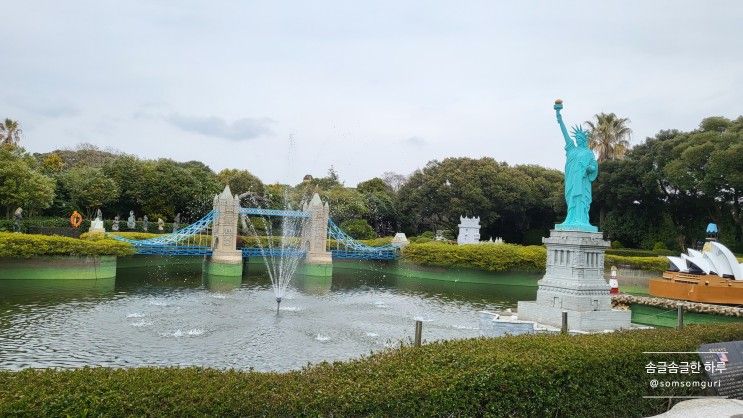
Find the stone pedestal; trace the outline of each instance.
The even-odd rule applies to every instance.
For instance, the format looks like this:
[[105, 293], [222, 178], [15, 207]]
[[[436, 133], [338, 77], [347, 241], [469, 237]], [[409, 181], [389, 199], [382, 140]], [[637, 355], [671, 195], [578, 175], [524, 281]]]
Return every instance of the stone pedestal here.
[[609, 242], [604, 240], [601, 233], [595, 232], [552, 230], [549, 238], [542, 238], [547, 250], [546, 274], [540, 281], [536, 301], [518, 301], [518, 318], [557, 327], [561, 326], [563, 310], [568, 312], [568, 325], [570, 330], [591, 331], [613, 330], [630, 326], [630, 311], [611, 310], [610, 288], [604, 277], [604, 250], [609, 247]]
[[91, 225], [88, 232], [93, 233], [104, 233], [105, 235], [106, 230], [105, 230], [103, 221], [99, 218], [97, 218], [91, 221]]

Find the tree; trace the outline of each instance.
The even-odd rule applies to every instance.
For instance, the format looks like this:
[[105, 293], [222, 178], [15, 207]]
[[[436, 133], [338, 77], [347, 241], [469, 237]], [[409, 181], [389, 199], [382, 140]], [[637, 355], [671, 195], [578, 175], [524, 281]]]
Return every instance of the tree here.
[[120, 151], [102, 150], [98, 147], [94, 145], [86, 143], [77, 144], [74, 149], [55, 150], [50, 153], [41, 154], [37, 154], [36, 157], [41, 160], [50, 155], [55, 154], [63, 161], [65, 167], [69, 169], [80, 166], [85, 166], [102, 167], [107, 163], [123, 155]]
[[470, 158], [448, 158], [441, 161], [431, 161], [421, 170], [414, 172], [398, 192], [400, 217], [403, 231], [409, 233], [418, 233], [428, 230], [456, 230], [460, 216], [480, 216], [483, 237], [500, 236], [511, 242], [522, 242], [527, 231], [534, 229], [546, 233], [549, 227], [554, 224], [556, 214], [565, 209], [561, 194], [562, 176], [558, 171], [539, 168], [532, 166], [512, 167], [489, 158], [474, 159]]
[[301, 191], [303, 195], [310, 195], [316, 191], [326, 191], [338, 187], [343, 187], [343, 185], [339, 178], [338, 174], [332, 166], [328, 170], [326, 177], [316, 178], [312, 178], [312, 176], [305, 176], [305, 180], [296, 186], [296, 189]]
[[147, 194], [145, 188], [147, 187], [146, 178], [148, 163], [134, 156], [128, 155], [121, 155], [104, 163], [102, 169], [105, 175], [113, 180], [117, 185], [120, 193], [117, 199], [107, 205], [107, 209], [115, 214], [126, 216], [132, 209], [137, 213], [142, 213]]
[[18, 122], [10, 119], [6, 118], [0, 126], [0, 145], [13, 147], [19, 144], [22, 132], [22, 130]]
[[119, 195], [119, 188], [115, 181], [108, 177], [100, 168], [94, 167], [81, 167], [72, 168], [61, 176], [64, 186], [68, 192], [73, 206], [79, 209], [84, 210], [89, 218], [92, 218], [95, 209], [99, 208], [108, 203], [115, 201]]
[[365, 218], [373, 227], [376, 232], [381, 235], [387, 235], [395, 232], [399, 228], [397, 204], [398, 204], [397, 197], [393, 189], [383, 180], [379, 178], [374, 178], [358, 184], [356, 189], [364, 198], [368, 211]]
[[264, 186], [261, 180], [246, 170], [230, 169], [224, 169], [217, 174], [217, 180], [223, 185], [229, 185], [232, 193], [240, 195], [244, 193], [249, 192], [257, 196], [262, 196], [264, 192]]
[[345, 220], [363, 218], [368, 214], [368, 208], [362, 194], [355, 189], [338, 186], [325, 191], [321, 191], [320, 194], [330, 205], [330, 215], [337, 224], [344, 222]]
[[704, 238], [705, 225], [711, 221], [717, 223], [721, 232], [720, 239], [733, 249], [743, 249], [742, 213], [743, 199], [743, 170], [743, 117], [732, 121], [720, 116], [703, 119], [698, 130], [687, 132], [664, 130], [628, 151], [625, 159], [618, 161], [605, 161], [595, 185], [595, 207], [606, 214], [601, 226], [611, 240], [618, 240], [627, 245], [650, 248], [657, 242], [663, 242], [666, 246], [681, 249]]
[[632, 130], [626, 125], [631, 121], [627, 118], [619, 118], [615, 113], [600, 113], [595, 115], [595, 121], [587, 121], [586, 123], [589, 127], [591, 132], [590, 143], [590, 148], [597, 153], [597, 159], [599, 163], [608, 160], [619, 159], [623, 158], [629, 146], [628, 138], [630, 137]]
[[366, 220], [362, 219], [349, 219], [340, 224], [340, 228], [350, 236], [355, 239], [371, 239], [376, 238], [376, 234], [373, 228], [368, 224]]
[[408, 179], [408, 177], [404, 175], [392, 172], [383, 172], [383, 178], [384, 182], [390, 186], [396, 194], [399, 190], [405, 183]]
[[65, 166], [64, 160], [56, 153], [50, 153], [41, 159], [41, 168], [44, 173], [52, 175], [58, 174], [62, 171]]
[[35, 160], [24, 152], [21, 148], [0, 147], [0, 205], [6, 208], [6, 217], [8, 217], [16, 207], [22, 207], [30, 212], [35, 209], [44, 209], [49, 207], [53, 201], [55, 194], [55, 183], [54, 179], [44, 175], [35, 169]]

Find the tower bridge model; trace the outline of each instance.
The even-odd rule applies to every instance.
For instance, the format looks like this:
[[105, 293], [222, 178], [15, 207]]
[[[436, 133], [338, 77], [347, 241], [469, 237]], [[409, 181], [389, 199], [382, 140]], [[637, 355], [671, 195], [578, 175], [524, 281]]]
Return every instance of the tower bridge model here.
[[[207, 271], [211, 274], [233, 276], [242, 274], [243, 258], [270, 256], [301, 257], [310, 269], [323, 275], [330, 271], [333, 259], [381, 260], [396, 260], [399, 256], [399, 246], [391, 245], [372, 247], [352, 238], [333, 222], [329, 216], [330, 210], [328, 203], [323, 203], [317, 193], [303, 206], [301, 211], [258, 208], [245, 208], [240, 206], [239, 197], [233, 194], [227, 185], [221, 194], [215, 195], [212, 210], [199, 220], [172, 233], [149, 239], [137, 240], [111, 234], [114, 239], [130, 243], [135, 247], [137, 254], [203, 256], [207, 257], [208, 264]], [[239, 216], [290, 217], [307, 218], [307, 223], [302, 236], [303, 245], [295, 249], [268, 248], [264, 246], [237, 247]], [[328, 239], [332, 239], [334, 243], [330, 246]]]

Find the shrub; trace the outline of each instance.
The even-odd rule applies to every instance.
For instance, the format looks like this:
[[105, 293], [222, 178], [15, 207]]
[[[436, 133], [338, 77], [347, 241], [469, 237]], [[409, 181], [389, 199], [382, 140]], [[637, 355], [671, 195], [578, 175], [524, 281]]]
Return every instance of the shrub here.
[[365, 219], [350, 219], [352, 220], [347, 220], [341, 223], [340, 228], [354, 239], [372, 239], [377, 237], [377, 236], [374, 230], [368, 223]]
[[[108, 235], [114, 235], [119, 236], [125, 238], [136, 240], [141, 240], [153, 238], [161, 236], [159, 234], [147, 232], [126, 232], [120, 231], [118, 232], [109, 232]], [[89, 236], [83, 233], [80, 238], [86, 238]]]
[[409, 238], [410, 243], [422, 244], [432, 242], [435, 240], [432, 238], [421, 236], [416, 236], [418, 237], [413, 237]]
[[665, 243], [661, 242], [655, 242], [655, 243], [653, 246], [653, 251], [666, 250], [668, 249]]
[[85, 232], [80, 235], [79, 239], [94, 241], [98, 241], [101, 240], [106, 239], [106, 233], [102, 232]]
[[[71, 228], [68, 218], [58, 217], [53, 218], [30, 218], [21, 220], [21, 227], [23, 232], [30, 232], [45, 228]], [[173, 223], [165, 223], [164, 231], [157, 230], [157, 217], [154, 221], [150, 220], [149, 223], [148, 232], [157, 233], [172, 233]], [[121, 232], [142, 232], [143, 221], [136, 221], [136, 226], [134, 230], [129, 230], [126, 224], [126, 218], [120, 220], [119, 228]], [[0, 231], [13, 231], [14, 220], [10, 219], [0, 219]], [[90, 219], [84, 219], [78, 229], [84, 231], [88, 230], [91, 224]], [[104, 228], [109, 232], [112, 230], [113, 220], [109, 219], [104, 219]], [[189, 224], [181, 222], [180, 228]]]
[[[453, 268], [468, 268], [489, 271], [510, 271], [543, 272], [546, 264], [546, 249], [542, 246], [522, 246], [514, 244], [487, 244], [455, 245], [439, 242], [427, 242], [419, 237], [415, 240], [411, 239], [411, 245], [406, 246], [402, 253], [405, 260], [415, 264]], [[613, 265], [660, 272], [665, 271], [668, 266], [668, 260], [664, 257], [655, 256], [651, 251], [642, 257], [613, 255], [607, 251], [605, 263], [605, 268], [609, 269]]]
[[615, 240], [611, 242], [611, 248], [614, 249], [619, 249], [624, 248], [623, 244], [619, 241], [617, 240]]
[[657, 255], [651, 250], [640, 249], [628, 248], [610, 248], [605, 251], [605, 254], [609, 255], [613, 255], [629, 257], [651, 257]]
[[34, 256], [61, 255], [77, 255], [81, 256], [94, 255], [106, 255], [121, 256], [133, 254], [134, 250], [130, 244], [110, 239], [86, 240], [56, 236], [22, 234], [16, 233], [0, 232], [0, 257], [7, 257], [26, 258]]
[[[147, 368], [125, 369], [87, 368], [72, 370], [46, 369], [28, 369], [18, 372], [0, 371], [0, 416], [369, 416], [613, 416], [617, 417], [648, 416], [664, 412], [669, 406], [668, 399], [642, 398], [648, 395], [703, 396], [701, 388], [650, 389], [649, 380], [660, 376], [646, 374], [645, 366], [652, 361], [697, 361], [696, 354], [682, 354], [662, 356], [642, 353], [656, 351], [696, 351], [700, 344], [743, 339], [743, 327], [740, 323], [708, 326], [687, 326], [680, 332], [673, 329], [654, 329], [574, 336], [554, 334], [446, 341], [386, 351], [353, 361], [326, 363], [287, 373], [271, 373], [193, 368]], [[679, 381], [702, 380], [704, 375], [677, 374], [666, 377]]]
[[668, 269], [669, 265], [668, 258], [660, 256], [644, 257], [636, 257], [622, 256], [607, 254], [605, 260], [605, 267], [608, 268], [612, 265], [622, 266], [630, 268], [653, 271], [662, 272]]
[[657, 249], [653, 250], [654, 255], [662, 256], [679, 255], [679, 252], [667, 249]]
[[360, 240], [363, 244], [368, 245], [374, 247], [389, 245], [394, 237], [381, 237], [377, 238], [364, 240]]
[[423, 243], [419, 240], [414, 244], [408, 245], [403, 250], [403, 255], [406, 260], [416, 264], [446, 267], [471, 268], [489, 271], [544, 271], [546, 260], [546, 251], [544, 247], [538, 246], [522, 246], [510, 244], [488, 244], [454, 245], [434, 242]]
[[606, 254], [613, 255], [629, 257], [648, 257], [659, 256], [672, 255], [677, 254], [671, 250], [651, 250], [637, 249], [627, 248], [615, 249], [611, 248], [606, 250]]

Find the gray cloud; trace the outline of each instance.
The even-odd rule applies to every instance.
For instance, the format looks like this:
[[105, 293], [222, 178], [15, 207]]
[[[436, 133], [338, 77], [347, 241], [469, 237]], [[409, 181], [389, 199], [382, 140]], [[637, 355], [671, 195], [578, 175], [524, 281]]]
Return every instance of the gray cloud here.
[[218, 117], [213, 116], [209, 117], [189, 116], [178, 114], [172, 114], [165, 119], [173, 125], [185, 131], [198, 133], [203, 135], [228, 139], [237, 141], [248, 140], [273, 133], [270, 127], [275, 121], [269, 118], [243, 118], [230, 122]]
[[423, 138], [418, 136], [414, 136], [408, 138], [404, 140], [405, 144], [412, 146], [419, 147], [423, 146], [427, 144], [427, 141]]
[[16, 107], [40, 116], [51, 118], [56, 118], [73, 116], [79, 114], [79, 109], [74, 105], [64, 100], [40, 99], [29, 100], [28, 98], [22, 98], [14, 97], [7, 101], [11, 102]]

